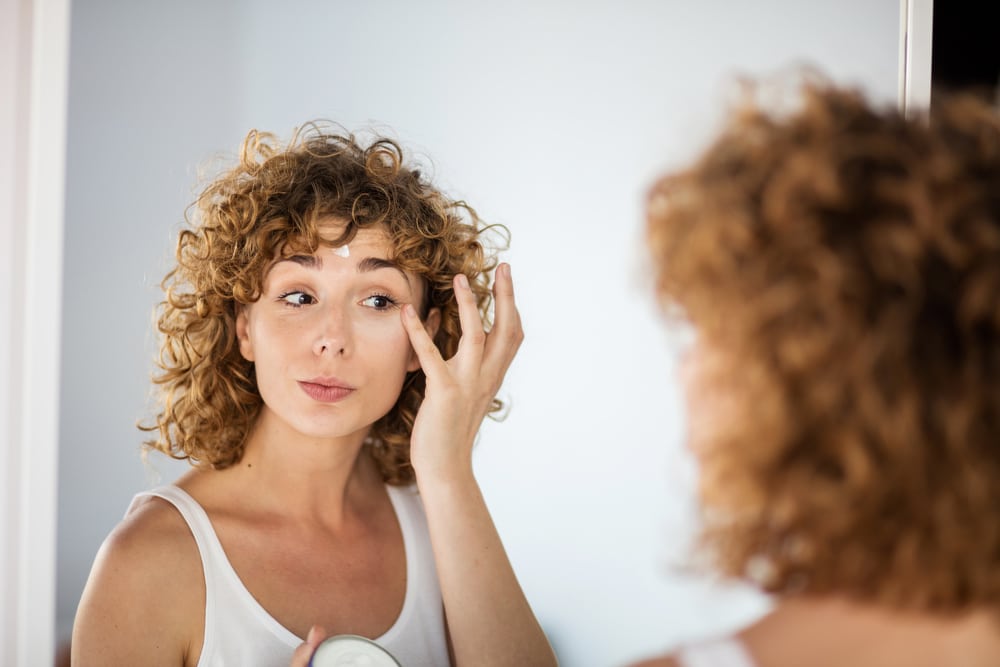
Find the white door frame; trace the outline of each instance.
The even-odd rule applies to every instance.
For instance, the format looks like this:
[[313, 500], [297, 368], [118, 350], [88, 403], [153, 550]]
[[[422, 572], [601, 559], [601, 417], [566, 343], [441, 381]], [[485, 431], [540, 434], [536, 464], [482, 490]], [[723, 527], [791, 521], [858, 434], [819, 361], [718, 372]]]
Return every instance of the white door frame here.
[[0, 117], [0, 439], [0, 600], [0, 664], [21, 667], [52, 666], [54, 659], [56, 500], [58, 462], [59, 382], [68, 67], [70, 0], [1, 0], [0, 11]]

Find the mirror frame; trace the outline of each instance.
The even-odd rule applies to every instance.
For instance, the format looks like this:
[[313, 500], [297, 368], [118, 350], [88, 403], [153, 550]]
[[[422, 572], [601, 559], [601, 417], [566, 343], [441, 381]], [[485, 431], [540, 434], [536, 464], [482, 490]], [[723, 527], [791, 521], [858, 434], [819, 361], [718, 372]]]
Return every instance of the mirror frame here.
[[[0, 451], [0, 488], [0, 641], [0, 664], [22, 667], [54, 663], [56, 510], [58, 456], [59, 385], [63, 236], [71, 0], [33, 0], [4, 3], [0, 9], [0, 37], [7, 55], [0, 66], [0, 96], [13, 101], [0, 115], [0, 155], [4, 156], [0, 172], [0, 186], [7, 195], [0, 238], [5, 254], [0, 263], [0, 285], [8, 285], [9, 294], [0, 294], [0, 314], [9, 324], [0, 334], [0, 432], [9, 444]], [[933, 0], [900, 0], [899, 105], [907, 114], [929, 108], [930, 97]]]

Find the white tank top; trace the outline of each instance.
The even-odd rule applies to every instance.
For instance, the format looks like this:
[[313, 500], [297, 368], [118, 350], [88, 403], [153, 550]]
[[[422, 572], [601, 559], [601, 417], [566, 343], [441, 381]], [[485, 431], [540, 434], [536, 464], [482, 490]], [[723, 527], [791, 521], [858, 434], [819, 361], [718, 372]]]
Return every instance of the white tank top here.
[[740, 641], [734, 638], [727, 638], [703, 642], [683, 647], [674, 653], [676, 660], [681, 667], [755, 667], [755, 663]]
[[[206, 512], [191, 496], [177, 486], [167, 485], [135, 496], [126, 514], [132, 512], [139, 499], [150, 496], [162, 498], [177, 508], [190, 528], [200, 552], [206, 584], [205, 635], [198, 667], [287, 667], [294, 651], [303, 641], [273, 618], [246, 589], [228, 560]], [[402, 610], [393, 625], [374, 641], [386, 649], [405, 667], [435, 667], [449, 665], [442, 602], [425, 515], [415, 487], [386, 486], [402, 532], [406, 561], [406, 592]]]

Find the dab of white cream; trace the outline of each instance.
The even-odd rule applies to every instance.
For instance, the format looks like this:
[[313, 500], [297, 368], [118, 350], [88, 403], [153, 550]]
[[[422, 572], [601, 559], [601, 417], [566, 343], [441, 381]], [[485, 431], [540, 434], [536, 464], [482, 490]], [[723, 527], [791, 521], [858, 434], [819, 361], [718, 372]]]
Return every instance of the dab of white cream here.
[[347, 259], [350, 255], [348, 244], [343, 245], [332, 249], [333, 254]]

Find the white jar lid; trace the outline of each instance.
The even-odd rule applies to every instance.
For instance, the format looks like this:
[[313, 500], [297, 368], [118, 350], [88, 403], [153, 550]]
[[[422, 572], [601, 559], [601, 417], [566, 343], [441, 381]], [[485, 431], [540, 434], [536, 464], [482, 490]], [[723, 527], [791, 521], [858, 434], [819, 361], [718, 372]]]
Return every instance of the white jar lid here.
[[336, 635], [326, 639], [318, 646], [309, 663], [310, 667], [401, 667], [394, 657], [385, 649], [369, 639], [355, 635]]

